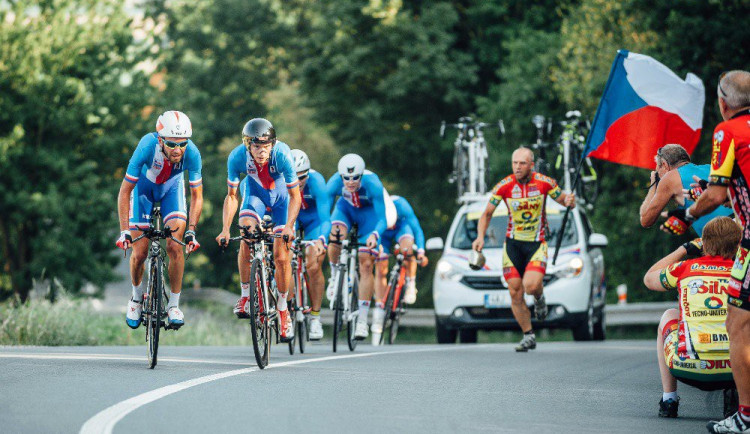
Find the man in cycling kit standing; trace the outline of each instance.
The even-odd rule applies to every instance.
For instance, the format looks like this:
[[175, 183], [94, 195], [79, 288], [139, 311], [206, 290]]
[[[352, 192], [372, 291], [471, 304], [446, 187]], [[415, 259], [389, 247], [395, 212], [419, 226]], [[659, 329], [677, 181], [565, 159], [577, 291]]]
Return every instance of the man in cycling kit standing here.
[[538, 320], [545, 320], [547, 313], [547, 307], [543, 293], [543, 278], [546, 270], [547, 252], [547, 244], [545, 240], [546, 213], [545, 208], [547, 195], [564, 206], [575, 207], [575, 195], [561, 192], [555, 180], [544, 175], [534, 172], [534, 156], [531, 150], [521, 146], [512, 155], [513, 174], [503, 179], [495, 186], [493, 195], [478, 222], [477, 237], [471, 248], [480, 253], [483, 247], [486, 230], [499, 203], [504, 200], [509, 211], [508, 226], [503, 252], [503, 274], [508, 284], [514, 317], [523, 331], [524, 335], [516, 350], [525, 352], [536, 347], [535, 337], [531, 323], [530, 312], [524, 300], [524, 293], [533, 295], [535, 299], [535, 315]]
[[[359, 241], [362, 245], [358, 250], [359, 254], [360, 273], [358, 318], [354, 336], [360, 340], [368, 337], [367, 317], [374, 287], [374, 277], [373, 272], [375, 259], [379, 253], [379, 240], [387, 226], [385, 211], [384, 188], [377, 175], [365, 169], [365, 161], [357, 154], [347, 154], [338, 162], [338, 173], [333, 175], [327, 183], [328, 194], [333, 198], [340, 195], [331, 216], [332, 229], [329, 240], [329, 259], [332, 264], [337, 264], [340, 256], [341, 246], [335, 243], [338, 235], [344, 239], [352, 225], [356, 223], [358, 227]], [[337, 276], [337, 270], [333, 266], [326, 296], [333, 301], [335, 295]]]
[[[690, 185], [694, 182], [693, 177], [697, 177], [701, 179], [708, 179], [710, 165], [697, 165], [692, 163], [689, 155], [683, 147], [677, 144], [668, 144], [658, 150], [655, 158], [656, 170], [651, 172], [651, 185], [640, 209], [640, 222], [643, 227], [650, 227], [656, 222], [660, 214], [670, 201], [674, 200], [680, 208], [685, 209], [690, 207], [694, 202], [683, 196], [683, 190], [690, 190]], [[702, 235], [702, 228], [715, 217], [731, 215], [732, 211], [725, 207], [720, 207], [712, 212], [696, 220], [691, 226], [700, 238]]]
[[748, 183], [750, 176], [750, 72], [736, 70], [721, 74], [717, 88], [718, 104], [723, 121], [714, 129], [711, 168], [708, 187], [695, 204], [686, 210], [675, 210], [669, 213], [672, 223], [667, 229], [678, 234], [684, 233], [694, 220], [714, 210], [726, 200], [726, 191], [728, 186], [735, 213], [743, 229], [741, 242], [736, 254], [728, 289], [728, 301], [729, 307], [726, 325], [729, 333], [731, 366], [739, 397], [739, 412], [719, 422], [712, 421], [708, 425], [709, 432], [722, 433], [750, 433], [750, 274], [748, 270], [750, 263], [750, 187]]
[[[274, 239], [273, 250], [276, 272], [275, 277], [279, 294], [277, 306], [281, 321], [281, 340], [287, 342], [293, 339], [294, 328], [287, 308], [287, 294], [292, 284], [291, 269], [291, 259], [288, 242], [294, 239], [294, 227], [301, 203], [299, 184], [288, 145], [276, 140], [276, 133], [274, 127], [267, 119], [255, 118], [247, 122], [243, 128], [243, 143], [235, 148], [230, 154], [228, 160], [228, 191], [223, 208], [223, 230], [215, 239], [220, 244], [230, 238], [230, 228], [239, 203], [237, 196], [237, 188], [240, 183], [240, 174], [246, 174], [242, 187], [242, 199], [239, 222], [243, 226], [250, 226], [253, 231], [269, 209], [272, 218], [274, 234], [280, 236]], [[234, 313], [240, 318], [248, 318], [248, 303], [250, 287], [250, 250], [248, 244], [243, 242], [238, 256], [238, 264], [241, 282], [241, 296], [234, 309]]]
[[331, 228], [330, 213], [331, 206], [324, 177], [318, 172], [311, 168], [309, 159], [306, 153], [298, 149], [293, 149], [291, 153], [299, 182], [302, 195], [301, 207], [298, 218], [298, 222], [304, 233], [304, 240], [313, 241], [314, 245], [307, 246], [305, 253], [305, 264], [309, 279], [309, 288], [311, 304], [311, 316], [309, 336], [311, 340], [321, 340], [324, 334], [320, 319], [320, 313], [325, 282], [322, 270], [322, 265], [325, 257], [327, 238]]
[[[126, 251], [132, 244], [133, 250], [130, 260], [130, 268], [132, 284], [132, 297], [128, 304], [126, 315], [126, 324], [133, 329], [140, 327], [144, 295], [142, 284], [145, 260], [147, 259], [149, 240], [144, 238], [133, 244], [132, 240], [141, 234], [140, 229], [148, 228], [154, 203], [160, 202], [164, 225], [171, 228], [176, 239], [184, 238], [187, 253], [198, 249], [200, 245], [197, 241], [195, 232], [202, 208], [203, 197], [202, 192], [201, 157], [197, 147], [190, 139], [192, 135], [192, 126], [188, 117], [180, 111], [166, 111], [157, 119], [156, 131], [143, 136], [131, 158], [118, 195], [118, 211], [121, 233], [116, 245]], [[168, 271], [171, 294], [167, 308], [169, 326], [176, 329], [184, 325], [184, 316], [179, 306], [184, 266], [184, 258], [180, 245], [170, 239], [167, 243], [167, 253], [169, 257]], [[191, 198], [189, 225], [186, 210], [184, 176], [185, 169], [189, 174]]]

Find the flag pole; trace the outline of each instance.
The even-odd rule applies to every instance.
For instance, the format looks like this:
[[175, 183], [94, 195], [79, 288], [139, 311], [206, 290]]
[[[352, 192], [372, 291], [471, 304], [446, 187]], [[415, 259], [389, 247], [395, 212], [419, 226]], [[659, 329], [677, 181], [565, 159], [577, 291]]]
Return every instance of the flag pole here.
[[[571, 193], [575, 192], [577, 186], [580, 179], [580, 173], [584, 161], [589, 152], [590, 140], [600, 114], [602, 106], [601, 102], [600, 102], [586, 140], [586, 146], [577, 167], [573, 184], [571, 188]], [[569, 218], [571, 208], [566, 206], [566, 211], [564, 215], [562, 225], [557, 237], [555, 245], [555, 252], [553, 256], [552, 265], [554, 266], [559, 253], [566, 224]], [[617, 53], [609, 74], [602, 97], [606, 96], [612, 80], [615, 71], [617, 66], [619, 57], [627, 57], [629, 52], [628, 50], [620, 49]]]

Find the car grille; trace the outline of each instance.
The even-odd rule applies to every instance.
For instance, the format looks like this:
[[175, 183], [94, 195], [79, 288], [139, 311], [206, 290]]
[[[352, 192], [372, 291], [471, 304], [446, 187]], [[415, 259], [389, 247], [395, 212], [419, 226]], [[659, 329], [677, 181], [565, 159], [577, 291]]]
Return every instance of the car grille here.
[[500, 276], [464, 276], [460, 282], [465, 285], [478, 290], [495, 290], [506, 289], [506, 287], [501, 280]]
[[511, 308], [494, 308], [490, 309], [482, 307], [472, 307], [467, 309], [471, 317], [475, 319], [514, 319], [514, 318]]

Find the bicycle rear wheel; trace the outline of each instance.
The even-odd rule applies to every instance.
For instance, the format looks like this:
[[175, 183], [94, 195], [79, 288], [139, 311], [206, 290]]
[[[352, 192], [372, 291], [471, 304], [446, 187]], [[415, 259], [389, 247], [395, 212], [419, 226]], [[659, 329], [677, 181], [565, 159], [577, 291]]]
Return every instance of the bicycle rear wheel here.
[[307, 280], [305, 273], [300, 273], [301, 279], [300, 291], [298, 294], [298, 298], [300, 301], [299, 305], [300, 312], [298, 315], [301, 320], [299, 322], [298, 337], [300, 353], [304, 353], [306, 343], [309, 339], [309, 323], [308, 314], [305, 313], [309, 306]]
[[162, 292], [163, 292], [161, 275], [162, 269], [162, 265], [161, 258], [157, 257], [151, 261], [149, 279], [146, 321], [148, 348], [148, 360], [150, 369], [154, 369], [157, 363], [160, 330], [162, 325]]
[[384, 305], [384, 314], [381, 332], [380, 341], [381, 345], [384, 341], [384, 336], [392, 314], [392, 309], [394, 301], [394, 294], [398, 280], [398, 275], [392, 275], [388, 282], [386, 299]]
[[338, 281], [336, 287], [336, 292], [334, 306], [333, 340], [333, 352], [337, 352], [337, 344], [338, 336], [343, 326], [343, 290], [346, 277], [346, 270], [340, 268], [338, 275]]
[[[350, 315], [347, 325], [347, 330], [348, 346], [351, 352], [355, 350], [359, 341], [356, 339], [355, 334], [356, 325], [358, 320], [358, 315]], [[352, 312], [358, 304], [359, 300], [358, 289], [358, 277], [355, 275], [350, 293], [348, 294], [350, 302], [349, 304], [350, 308], [350, 312]]]
[[249, 301], [251, 333], [255, 358], [259, 368], [264, 369], [268, 364], [270, 348], [270, 330], [268, 314], [265, 310], [264, 305], [264, 299], [266, 296], [266, 285], [263, 279], [263, 270], [260, 260], [254, 258], [251, 268], [250, 293]]

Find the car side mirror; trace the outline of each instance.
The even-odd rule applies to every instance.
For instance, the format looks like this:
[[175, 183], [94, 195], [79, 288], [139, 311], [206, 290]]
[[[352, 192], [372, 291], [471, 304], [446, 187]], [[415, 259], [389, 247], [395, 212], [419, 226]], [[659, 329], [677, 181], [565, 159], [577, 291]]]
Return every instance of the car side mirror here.
[[589, 238], [588, 243], [589, 248], [603, 248], [608, 246], [608, 239], [605, 235], [598, 233], [592, 233]]
[[442, 250], [444, 247], [444, 243], [442, 239], [442, 238], [437, 237], [433, 237], [433, 238], [428, 239], [425, 244], [425, 250], [429, 251], [432, 250]]

